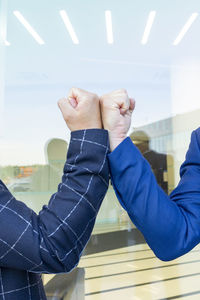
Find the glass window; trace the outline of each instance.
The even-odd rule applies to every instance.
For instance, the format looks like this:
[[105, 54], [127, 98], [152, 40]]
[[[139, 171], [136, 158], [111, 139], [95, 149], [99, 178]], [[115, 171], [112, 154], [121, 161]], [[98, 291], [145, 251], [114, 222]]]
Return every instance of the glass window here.
[[[56, 190], [61, 178], [69, 142], [70, 133], [57, 107], [57, 100], [66, 95], [71, 87], [76, 86], [96, 93], [100, 95], [119, 88], [126, 88], [130, 96], [135, 97], [137, 105], [132, 120], [129, 136], [150, 164], [158, 182], [168, 195], [179, 182], [179, 168], [185, 157], [192, 131], [199, 126], [200, 102], [200, 44], [198, 40], [200, 23], [199, 11], [200, 1], [192, 0], [186, 3], [180, 0], [170, 1], [147, 0], [133, 1], [80, 1], [48, 1], [2, 0], [1, 4], [0, 17], [0, 163], [0, 176], [16, 198], [24, 202], [38, 212]], [[193, 258], [195, 250], [179, 260], [181, 266], [167, 267], [165, 273], [164, 263], [156, 259], [141, 235], [118, 202], [111, 184], [100, 210], [92, 236], [79, 266], [85, 268], [85, 299], [140, 299], [159, 299], [177, 295], [179, 296], [197, 291], [195, 279], [188, 278], [188, 282], [193, 282], [193, 286], [187, 291], [183, 277], [196, 272], [199, 266], [190, 265], [190, 271], [181, 264]], [[71, 37], [60, 15], [61, 9], [66, 11], [76, 34], [76, 38]], [[106, 10], [110, 10], [113, 36], [108, 37], [105, 16]], [[34, 37], [23, 24], [24, 17], [38, 35]], [[145, 29], [151, 18], [152, 23], [145, 37]], [[174, 276], [173, 287], [169, 284]], [[45, 282], [51, 279], [46, 275]]]

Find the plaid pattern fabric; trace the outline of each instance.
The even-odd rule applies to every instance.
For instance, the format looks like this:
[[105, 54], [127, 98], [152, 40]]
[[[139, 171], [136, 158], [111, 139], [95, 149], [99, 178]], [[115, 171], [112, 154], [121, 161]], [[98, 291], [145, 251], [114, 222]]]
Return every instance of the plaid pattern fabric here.
[[48, 206], [44, 206], [38, 215], [36, 214], [23, 203], [15, 199], [8, 190], [4, 184], [0, 181], [0, 300], [22, 300], [29, 299], [31, 300], [46, 299], [41, 278], [41, 273], [49, 273], [70, 272], [78, 263], [83, 250], [89, 239], [95, 222], [96, 216], [108, 187], [109, 176], [107, 160], [107, 154], [109, 150], [107, 131], [98, 129], [91, 129], [72, 132], [70, 144], [61, 184], [59, 185], [58, 190], [51, 198]]

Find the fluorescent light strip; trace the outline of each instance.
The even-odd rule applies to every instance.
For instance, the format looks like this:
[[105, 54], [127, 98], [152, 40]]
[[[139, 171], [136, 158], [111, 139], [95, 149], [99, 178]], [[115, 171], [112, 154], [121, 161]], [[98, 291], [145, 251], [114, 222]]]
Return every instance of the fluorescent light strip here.
[[41, 37], [38, 34], [28, 22], [22, 15], [19, 11], [13, 11], [13, 13], [17, 18], [20, 22], [27, 30], [32, 36], [36, 41], [37, 43], [41, 45], [45, 44]]
[[114, 42], [113, 34], [112, 21], [112, 17], [111, 12], [110, 10], [106, 10], [105, 13], [106, 26], [107, 32], [107, 38], [108, 44], [113, 44]]
[[155, 19], [156, 13], [156, 11], [151, 11], [148, 17], [147, 23], [145, 29], [141, 43], [144, 45], [147, 44], [149, 37], [151, 29]]
[[190, 17], [187, 22], [184, 26], [179, 34], [175, 40], [173, 44], [175, 46], [177, 46], [181, 41], [191, 26], [197, 17], [198, 15], [198, 13], [193, 13]]
[[76, 34], [74, 29], [67, 14], [65, 10], [61, 10], [60, 13], [62, 19], [67, 29], [74, 44], [79, 44], [79, 41]]

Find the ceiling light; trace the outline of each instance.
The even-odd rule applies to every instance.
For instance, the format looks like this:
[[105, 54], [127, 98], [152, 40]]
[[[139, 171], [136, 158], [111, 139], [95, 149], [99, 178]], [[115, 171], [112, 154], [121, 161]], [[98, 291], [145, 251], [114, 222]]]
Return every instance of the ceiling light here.
[[188, 20], [175, 40], [173, 44], [175, 46], [179, 44], [183, 38], [184, 36], [187, 32], [197, 17], [198, 15], [198, 13], [193, 13]]
[[74, 44], [79, 44], [79, 41], [73, 27], [69, 18], [65, 10], [61, 10], [60, 13], [62, 19], [69, 33]]
[[144, 45], [147, 44], [151, 29], [156, 15], [156, 11], [151, 11], [148, 17], [147, 23], [145, 29], [141, 43]]
[[22, 15], [19, 11], [14, 11], [13, 13], [21, 23], [27, 30], [32, 36], [35, 39], [38, 44], [43, 45], [44, 43], [44, 42], [40, 36], [38, 34], [28, 22]]
[[111, 10], [110, 12], [110, 10], [106, 10], [105, 13], [106, 26], [107, 32], [107, 38], [108, 44], [113, 44], [114, 40], [113, 35], [112, 20]]

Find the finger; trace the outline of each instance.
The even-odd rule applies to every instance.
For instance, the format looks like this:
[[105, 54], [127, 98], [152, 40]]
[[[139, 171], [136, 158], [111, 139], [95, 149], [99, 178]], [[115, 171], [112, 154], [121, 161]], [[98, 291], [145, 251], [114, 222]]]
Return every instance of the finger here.
[[130, 104], [129, 109], [132, 113], [135, 108], [135, 104], [136, 105], [135, 99], [131, 98], [130, 99]]
[[130, 99], [129, 99], [127, 91], [125, 89], [121, 89], [114, 92], [114, 93], [116, 96], [116, 101], [120, 108], [120, 110], [124, 112], [124, 113], [128, 111], [129, 109], [130, 103]]
[[129, 109], [128, 110], [126, 109], [120, 108], [120, 113], [123, 114], [124, 114], [128, 111], [132, 113], [134, 111], [135, 107], [135, 103], [136, 103], [134, 99], [133, 98], [129, 98]]
[[68, 115], [69, 113], [69, 115], [74, 112], [74, 109], [68, 98], [62, 98], [58, 101], [58, 105], [62, 113], [64, 113]]
[[74, 109], [75, 108], [76, 108], [78, 104], [79, 103], [75, 100], [77, 99], [72, 98], [68, 98], [70, 103]]
[[89, 97], [88, 96], [90, 93], [86, 91], [79, 88], [76, 88], [74, 87], [70, 89], [68, 96], [69, 100], [71, 98], [75, 99], [78, 104], [79, 102], [79, 101], [85, 97]]
[[68, 99], [74, 99], [77, 103], [78, 101], [78, 100], [80, 97], [80, 89], [74, 87], [70, 89], [68, 95]]

